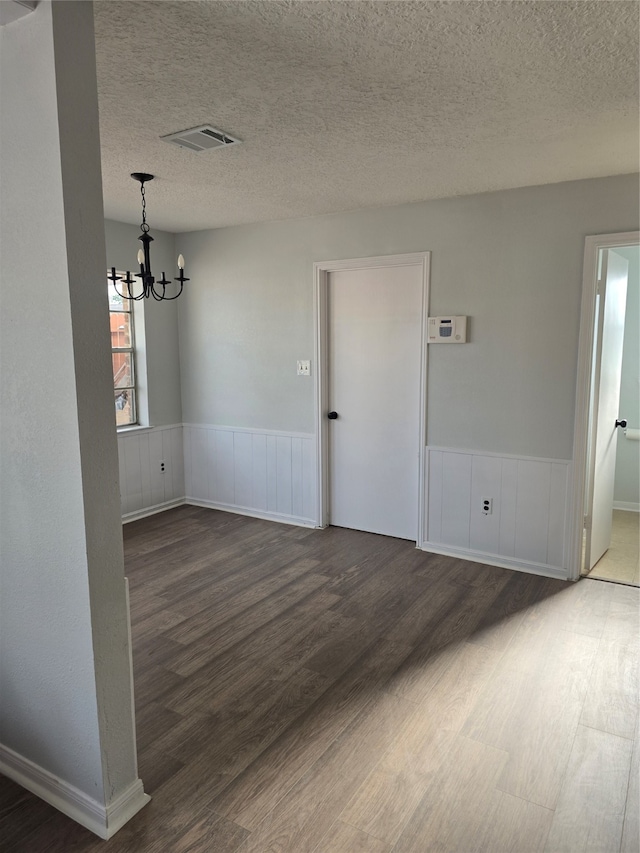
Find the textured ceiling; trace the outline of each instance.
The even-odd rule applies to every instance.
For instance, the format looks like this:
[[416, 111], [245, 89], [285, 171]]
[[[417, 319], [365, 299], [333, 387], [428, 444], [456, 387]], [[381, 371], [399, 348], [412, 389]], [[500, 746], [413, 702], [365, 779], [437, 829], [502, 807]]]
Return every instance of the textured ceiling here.
[[[105, 211], [110, 218], [137, 223], [140, 217], [139, 188], [129, 177], [131, 171], [150, 171], [158, 177], [147, 191], [151, 226], [181, 231], [387, 205], [491, 190], [638, 171], [639, 3], [615, 1], [424, 2], [344, 0], [317, 2], [256, 0], [164, 2], [98, 0], [95, 12]], [[162, 142], [159, 136], [207, 123], [243, 140], [241, 146], [196, 153]]]

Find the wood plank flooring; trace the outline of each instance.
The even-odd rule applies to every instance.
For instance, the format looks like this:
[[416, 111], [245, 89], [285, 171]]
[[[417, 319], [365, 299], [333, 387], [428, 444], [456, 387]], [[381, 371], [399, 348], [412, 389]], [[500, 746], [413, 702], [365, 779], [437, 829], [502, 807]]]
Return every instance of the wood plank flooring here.
[[411, 543], [338, 528], [314, 531], [193, 507], [183, 507], [125, 526], [126, 569], [130, 580], [140, 775], [153, 800], [112, 839], [105, 843], [10, 781], [0, 776], [0, 847], [12, 853], [370, 853], [560, 853], [638, 851], [638, 683], [639, 589], [586, 579], [571, 584], [419, 552]]

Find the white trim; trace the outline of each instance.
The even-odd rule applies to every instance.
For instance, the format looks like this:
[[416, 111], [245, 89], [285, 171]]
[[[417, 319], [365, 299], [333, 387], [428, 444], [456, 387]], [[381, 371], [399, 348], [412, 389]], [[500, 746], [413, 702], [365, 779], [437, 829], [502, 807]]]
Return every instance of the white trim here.
[[491, 452], [482, 450], [463, 449], [431, 445], [426, 446], [427, 451], [454, 453], [459, 453], [469, 455], [507, 459], [512, 459], [520, 461], [526, 461], [559, 464], [570, 465], [573, 461], [563, 459], [516, 455], [512, 454]]
[[420, 381], [418, 463], [417, 522], [416, 541], [419, 548], [423, 543], [426, 494], [425, 486], [427, 371], [427, 320], [429, 304], [429, 288], [430, 252], [426, 252], [318, 262], [314, 263], [314, 344], [316, 368], [314, 376], [315, 396], [315, 417], [317, 437], [316, 452], [317, 467], [316, 486], [317, 490], [316, 507], [318, 527], [325, 527], [329, 522], [328, 429], [325, 413], [328, 407], [328, 315], [327, 304], [328, 276], [330, 272], [350, 270], [408, 266], [421, 266], [423, 293], [422, 302], [421, 365]]
[[295, 432], [269, 429], [236, 427], [227, 425], [217, 425], [198, 423], [189, 423], [185, 422], [179, 426], [197, 429], [202, 429], [224, 431], [238, 433], [238, 432], [255, 434], [281, 436], [286, 437], [308, 439], [315, 439], [315, 433]]
[[430, 270], [430, 252], [424, 252], [422, 256], [422, 318], [421, 343], [419, 420], [418, 495], [418, 527], [416, 543], [417, 547], [422, 547], [425, 540], [425, 529], [426, 507], [428, 499], [427, 493], [426, 462], [428, 455], [426, 447], [427, 387], [428, 375], [427, 371], [428, 349], [428, 329]]
[[640, 512], [640, 503], [630, 502], [614, 501], [613, 508], [617, 510], [633, 512]]
[[257, 510], [251, 508], [188, 497], [182, 502], [188, 505], [213, 509], [270, 521], [315, 529], [317, 526], [314, 520], [310, 519], [265, 511]]
[[324, 412], [328, 411], [328, 331], [326, 319], [328, 312], [327, 296], [328, 286], [328, 270], [318, 264], [314, 264], [314, 350], [316, 369], [314, 373], [314, 415], [316, 426], [316, 520], [319, 527], [326, 527], [329, 516], [328, 483], [328, 433], [324, 418]]
[[321, 270], [325, 272], [331, 272], [347, 270], [368, 269], [376, 269], [382, 267], [407, 266], [421, 265], [427, 260], [431, 252], [422, 252], [377, 256], [371, 257], [320, 261], [314, 263], [314, 270]]
[[463, 559], [470, 561], [512, 570], [564, 580], [568, 580], [568, 570], [544, 564], [540, 564], [511, 558], [444, 545], [437, 543], [424, 542], [421, 549], [426, 552]]
[[136, 777], [138, 777], [138, 766], [137, 733], [135, 703], [135, 688], [134, 679], [132, 629], [130, 601], [130, 593], [129, 580], [127, 576], [124, 577], [125, 587], [125, 594], [127, 621], [127, 645], [129, 660], [130, 698], [131, 728], [133, 739], [133, 748], [134, 770]]
[[152, 426], [146, 425], [128, 425], [126, 426], [120, 426], [116, 427], [116, 431], [118, 436], [133, 433], [137, 434], [152, 431], [158, 428]]
[[143, 508], [139, 510], [126, 514], [122, 516], [122, 523], [124, 524], [144, 518], [185, 504], [186, 501], [184, 497], [181, 497], [152, 506]]
[[135, 814], [151, 800], [144, 792], [142, 781], [137, 778], [114, 800], [106, 806], [45, 769], [0, 743], [0, 771], [13, 780], [103, 839], [109, 839]]
[[151, 800], [150, 796], [144, 792], [142, 781], [138, 778], [118, 797], [107, 806], [106, 813], [107, 833], [105, 838], [109, 839], [137, 813], [142, 808]]
[[581, 573], [582, 543], [586, 477], [589, 406], [591, 365], [594, 337], [595, 304], [597, 287], [597, 270], [598, 254], [601, 249], [636, 245], [640, 243], [640, 231], [590, 236], [585, 239], [580, 328], [578, 354], [573, 452], [574, 464], [569, 522], [569, 579], [578, 580]]
[[159, 431], [173, 429], [182, 427], [183, 423], [178, 423], [176, 424], [160, 425], [156, 426], [150, 425], [138, 425], [140, 424], [121, 426], [116, 428], [118, 435], [126, 435], [130, 433], [140, 433], [154, 431]]

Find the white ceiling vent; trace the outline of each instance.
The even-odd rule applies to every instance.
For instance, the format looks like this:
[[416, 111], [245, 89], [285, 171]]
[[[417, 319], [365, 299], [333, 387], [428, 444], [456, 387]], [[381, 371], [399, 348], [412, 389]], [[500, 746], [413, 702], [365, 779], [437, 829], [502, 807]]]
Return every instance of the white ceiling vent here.
[[161, 137], [164, 141], [169, 142], [196, 152], [238, 144], [242, 141], [232, 137], [222, 131], [206, 125], [167, 135]]

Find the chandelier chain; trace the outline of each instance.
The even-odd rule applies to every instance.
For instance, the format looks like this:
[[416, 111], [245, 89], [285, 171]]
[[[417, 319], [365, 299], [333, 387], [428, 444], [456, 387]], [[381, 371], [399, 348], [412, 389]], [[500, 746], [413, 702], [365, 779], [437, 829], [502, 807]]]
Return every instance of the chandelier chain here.
[[144, 233], [148, 233], [150, 229], [146, 221], [146, 191], [144, 186], [144, 182], [141, 182], [142, 211], [142, 216], [141, 231]]

